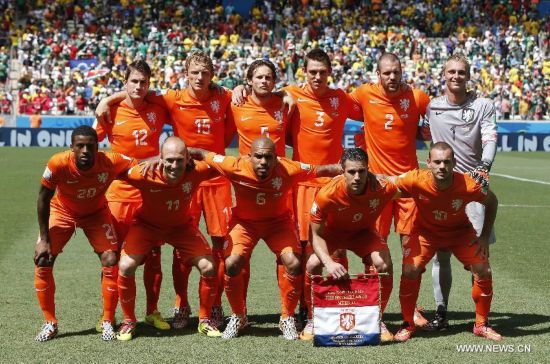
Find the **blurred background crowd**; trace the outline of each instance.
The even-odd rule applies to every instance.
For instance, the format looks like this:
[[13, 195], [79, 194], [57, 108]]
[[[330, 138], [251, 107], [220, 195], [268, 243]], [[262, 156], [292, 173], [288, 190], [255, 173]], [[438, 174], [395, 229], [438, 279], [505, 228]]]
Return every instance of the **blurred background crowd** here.
[[[0, 106], [5, 114], [14, 106], [20, 114], [91, 114], [100, 99], [120, 89], [123, 84], [126, 65], [137, 59], [145, 59], [153, 69], [151, 88], [181, 89], [186, 86], [183, 68], [185, 57], [194, 50], [206, 50], [213, 59], [216, 72], [215, 82], [230, 89], [243, 82], [247, 65], [257, 58], [268, 58], [279, 67], [278, 87], [303, 81], [302, 56], [312, 48], [321, 47], [331, 55], [333, 62], [331, 85], [349, 91], [366, 82], [377, 82], [375, 70], [377, 57], [385, 51], [397, 53], [402, 59], [405, 82], [425, 90], [431, 96], [441, 95], [443, 87], [442, 63], [450, 55], [458, 51], [468, 56], [472, 64], [471, 89], [494, 100], [498, 119], [549, 119], [550, 90], [549, 19], [540, 15], [537, 0], [445, 0], [409, 1], [375, 0], [351, 1], [339, 0], [255, 1], [247, 14], [240, 14], [231, 1], [172, 0], [0, 0]], [[16, 76], [17, 97], [8, 91], [10, 72]]]

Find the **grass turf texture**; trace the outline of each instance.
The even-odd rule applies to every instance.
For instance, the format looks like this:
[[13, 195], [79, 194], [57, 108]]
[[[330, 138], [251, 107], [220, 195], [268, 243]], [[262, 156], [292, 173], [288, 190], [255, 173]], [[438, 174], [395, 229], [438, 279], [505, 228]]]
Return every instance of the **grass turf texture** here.
[[[470, 294], [470, 278], [457, 261], [453, 260], [454, 282], [450, 300], [450, 330], [442, 333], [420, 333], [407, 343], [365, 348], [314, 348], [310, 343], [284, 341], [277, 328], [280, 308], [276, 281], [274, 256], [261, 242], [253, 254], [251, 281], [248, 299], [250, 320], [254, 324], [245, 336], [233, 340], [209, 339], [196, 333], [198, 305], [197, 290], [198, 274], [193, 271], [190, 284], [190, 300], [193, 310], [193, 320], [186, 330], [161, 332], [140, 323], [136, 339], [126, 343], [102, 341], [94, 329], [101, 311], [99, 262], [80, 229], [58, 258], [55, 267], [57, 314], [60, 321], [60, 332], [57, 338], [47, 343], [38, 343], [33, 340], [43, 322], [33, 288], [33, 246], [37, 237], [36, 201], [41, 173], [48, 158], [60, 148], [0, 148], [1, 188], [0, 272], [1, 278], [0, 362], [222, 362], [226, 363], [249, 362], [317, 363], [326, 361], [335, 362], [466, 362], [481, 360], [485, 362], [547, 362], [550, 357], [550, 293], [548, 282], [548, 222], [550, 218], [550, 186], [519, 181], [493, 176], [490, 182], [501, 203], [496, 224], [498, 244], [490, 251], [494, 277], [494, 293], [491, 322], [504, 337], [503, 345], [511, 345], [516, 353], [459, 353], [456, 345], [494, 343], [473, 336], [474, 307]], [[499, 153], [493, 172], [550, 182], [550, 153]], [[390, 240], [395, 269], [394, 290], [385, 317], [390, 329], [395, 332], [400, 323], [398, 292], [401, 256], [397, 237], [392, 233]], [[171, 247], [163, 246], [164, 279], [159, 307], [165, 317], [170, 317], [174, 297], [171, 274]], [[429, 266], [421, 288], [419, 304], [428, 308], [428, 318], [434, 313]], [[138, 296], [136, 313], [143, 320], [145, 299], [140, 267], [137, 277]], [[359, 260], [350, 254], [352, 271], [360, 272]], [[530, 345], [531, 353], [517, 353], [518, 345]], [[225, 314], [231, 311], [224, 297]], [[419, 158], [424, 161], [426, 153], [419, 153]], [[539, 207], [519, 207], [510, 205], [530, 205]], [[116, 316], [121, 319], [120, 308]]]

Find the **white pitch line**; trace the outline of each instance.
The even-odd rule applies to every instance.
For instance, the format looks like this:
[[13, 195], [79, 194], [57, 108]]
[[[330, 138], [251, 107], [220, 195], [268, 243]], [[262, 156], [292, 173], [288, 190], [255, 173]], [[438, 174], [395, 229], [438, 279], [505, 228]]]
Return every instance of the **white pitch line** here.
[[550, 185], [550, 182], [545, 181], [537, 180], [522, 178], [510, 175], [504, 174], [494, 173], [490, 173], [491, 176], [496, 176], [510, 179], [515, 180], [521, 181], [534, 183], [546, 185]]
[[501, 204], [499, 203], [498, 207], [510, 207], [529, 208], [550, 208], [550, 205], [532, 205], [514, 204]]

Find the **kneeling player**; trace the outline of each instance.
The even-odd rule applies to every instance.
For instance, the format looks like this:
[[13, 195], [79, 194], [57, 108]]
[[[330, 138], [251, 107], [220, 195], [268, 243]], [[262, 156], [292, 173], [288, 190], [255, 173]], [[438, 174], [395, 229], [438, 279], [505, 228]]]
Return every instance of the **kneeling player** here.
[[150, 251], [160, 243], [167, 242], [175, 247], [184, 264], [192, 264], [199, 270], [201, 277], [199, 288], [200, 306], [198, 332], [211, 337], [218, 337], [222, 334], [210, 321], [211, 309], [217, 288], [216, 269], [208, 243], [200, 232], [194, 225], [193, 220], [189, 212], [189, 207], [193, 194], [201, 182], [214, 177], [218, 173], [203, 162], [195, 163], [190, 159], [185, 143], [177, 137], [168, 137], [161, 150], [162, 169], [154, 172], [152, 177], [143, 175], [141, 170], [143, 166], [132, 168], [126, 179], [141, 191], [143, 204], [134, 215], [135, 219], [126, 237], [119, 265], [118, 285], [120, 300], [124, 316], [124, 321], [116, 336], [118, 340], [127, 341], [132, 339], [136, 328], [135, 303], [136, 294], [135, 271]]
[[43, 175], [37, 205], [40, 233], [35, 249], [35, 287], [38, 300], [46, 321], [36, 339], [38, 341], [47, 341], [54, 338], [58, 331], [58, 322], [55, 312], [55, 283], [53, 275], [53, 267], [56, 258], [75, 232], [76, 227], [81, 227], [101, 262], [103, 277], [102, 281], [103, 311], [101, 330], [103, 340], [111, 340], [115, 338], [113, 323], [117, 300], [117, 255], [118, 247], [110, 212], [104, 194], [111, 182], [119, 175], [135, 164], [135, 161], [120, 154], [98, 152], [98, 140], [96, 131], [87, 125], [74, 129], [71, 139], [71, 150], [54, 155], [49, 161]]
[[[488, 261], [489, 253], [488, 241], [496, 217], [498, 202], [494, 193], [478, 183], [467, 174], [452, 171], [456, 162], [452, 148], [446, 142], [437, 142], [430, 147], [428, 162], [428, 170], [417, 170], [411, 171], [397, 178], [397, 186], [402, 192], [414, 198], [418, 208], [418, 214], [410, 237], [403, 246], [403, 270], [400, 287], [400, 300], [404, 322], [402, 328], [395, 336], [396, 341], [408, 341], [416, 329], [412, 324], [414, 308], [418, 297], [421, 275], [426, 265], [438, 250], [450, 250], [474, 276], [474, 283], [472, 289], [472, 297], [475, 303], [476, 318], [473, 333], [478, 336], [497, 341], [503, 338], [487, 324], [493, 294], [491, 269]], [[466, 205], [474, 201], [482, 203], [485, 207], [484, 224], [479, 238], [465, 212]]]
[[[382, 289], [381, 306], [382, 313], [387, 304], [392, 288], [392, 263], [389, 249], [384, 238], [374, 228], [375, 222], [386, 204], [397, 195], [397, 187], [389, 181], [376, 182], [375, 188], [369, 188], [368, 181], [368, 160], [367, 153], [360, 148], [346, 149], [341, 159], [341, 164], [344, 171], [343, 175], [334, 178], [318, 192], [311, 210], [311, 234], [312, 244], [315, 254], [310, 256], [306, 266], [308, 276], [312, 274], [321, 274], [323, 265], [327, 269], [327, 273], [335, 279], [340, 279], [348, 276], [347, 271], [344, 266], [334, 260], [334, 253], [339, 249], [347, 249], [352, 251], [365, 261], [372, 262], [377, 273], [390, 273], [382, 278]], [[306, 303], [308, 307], [308, 322], [299, 337], [303, 340], [311, 340], [313, 336], [313, 330], [311, 292], [311, 279], [307, 279], [306, 283], [305, 292]], [[382, 322], [382, 341], [390, 341], [393, 337]]]

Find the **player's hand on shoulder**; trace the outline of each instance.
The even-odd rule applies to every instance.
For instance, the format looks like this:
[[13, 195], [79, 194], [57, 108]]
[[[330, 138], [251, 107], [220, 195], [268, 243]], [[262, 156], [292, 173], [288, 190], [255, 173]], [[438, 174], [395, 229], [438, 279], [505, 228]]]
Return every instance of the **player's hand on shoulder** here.
[[489, 182], [490, 178], [489, 173], [491, 166], [488, 162], [480, 161], [476, 167], [472, 170], [467, 172], [468, 173], [472, 179], [473, 179], [484, 188], [488, 188], [489, 186]]
[[163, 168], [164, 164], [162, 160], [158, 157], [154, 157], [144, 161], [142, 163], [143, 166], [141, 170], [141, 175], [146, 176], [149, 174], [153, 174], [155, 170], [156, 169], [160, 170]]
[[295, 110], [296, 106], [296, 101], [292, 95], [288, 92], [284, 92], [284, 95], [282, 100], [285, 107], [286, 105], [288, 112], [287, 111], [288, 118], [291, 118], [292, 115]]
[[249, 91], [245, 85], [238, 85], [233, 89], [232, 94], [232, 102], [234, 105], [241, 106], [243, 105], [245, 101], [249, 94]]
[[111, 124], [112, 122], [110, 113], [110, 109], [106, 99], [102, 99], [99, 103], [96, 108], [95, 113], [95, 117], [98, 123], [104, 125]]
[[226, 90], [224, 87], [219, 85], [214, 82], [210, 82], [209, 87], [209, 89], [215, 92], [219, 95], [223, 95]]

